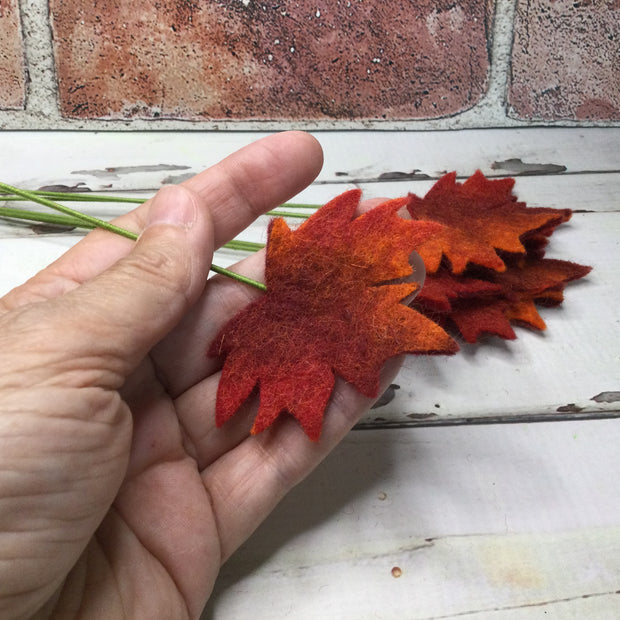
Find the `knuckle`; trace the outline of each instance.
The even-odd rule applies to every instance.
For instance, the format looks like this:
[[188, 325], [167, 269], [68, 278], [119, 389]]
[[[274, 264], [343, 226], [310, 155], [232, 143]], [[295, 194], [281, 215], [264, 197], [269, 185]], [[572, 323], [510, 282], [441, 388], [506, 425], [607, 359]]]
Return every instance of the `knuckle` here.
[[173, 290], [177, 292], [182, 292], [186, 290], [191, 278], [191, 265], [188, 257], [172, 244], [158, 244], [143, 248], [129, 255], [124, 261], [123, 270], [129, 279], [145, 282], [160, 287]]

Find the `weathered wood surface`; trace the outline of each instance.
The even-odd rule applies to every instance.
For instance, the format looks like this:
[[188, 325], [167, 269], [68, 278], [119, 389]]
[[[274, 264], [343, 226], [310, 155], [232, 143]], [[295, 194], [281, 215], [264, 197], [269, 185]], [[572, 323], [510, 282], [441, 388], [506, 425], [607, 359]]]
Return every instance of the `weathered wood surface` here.
[[[540, 311], [549, 328], [543, 335], [518, 328], [518, 339], [509, 343], [490, 338], [452, 358], [409, 357], [386, 404], [371, 411], [335, 454], [291, 496], [225, 568], [205, 618], [223, 618], [465, 618], [472, 620], [540, 618], [620, 618], [620, 496], [616, 479], [620, 464], [620, 390], [620, 250], [620, 128], [500, 130], [421, 133], [389, 132], [318, 133], [326, 154], [325, 168], [316, 182], [296, 199], [301, 202], [322, 203], [348, 187], [362, 187], [366, 197], [423, 194], [444, 171], [455, 170], [464, 178], [479, 169], [491, 176], [517, 175], [516, 194], [532, 206], [570, 207], [576, 215], [553, 235], [547, 255], [591, 265], [595, 270], [584, 280], [567, 287], [564, 306]], [[0, 132], [0, 180], [32, 188], [53, 185], [148, 196], [164, 183], [180, 181], [261, 135], [253, 133], [198, 134], [170, 133], [119, 134]], [[0, 222], [0, 294], [16, 285], [53, 260], [80, 238], [80, 233], [48, 233]], [[260, 218], [241, 238], [264, 241], [267, 218]], [[76, 205], [95, 214], [112, 218], [124, 206]], [[217, 262], [228, 266], [243, 255], [225, 250], [217, 255]], [[487, 424], [544, 420], [541, 424]], [[397, 579], [390, 572], [396, 565], [403, 571]]]
[[615, 420], [363, 431], [352, 432], [340, 447], [278, 507], [272, 516], [225, 566], [204, 620], [243, 618], [313, 620], [319, 618], [437, 620], [442, 619], [497, 620], [541, 618], [563, 620], [617, 620], [620, 616], [620, 500], [618, 493], [620, 423]]

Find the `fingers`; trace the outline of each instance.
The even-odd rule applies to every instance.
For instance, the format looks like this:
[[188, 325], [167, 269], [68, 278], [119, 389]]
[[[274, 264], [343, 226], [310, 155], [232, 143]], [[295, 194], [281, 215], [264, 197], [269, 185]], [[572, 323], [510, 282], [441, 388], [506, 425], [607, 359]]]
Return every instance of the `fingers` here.
[[[273, 426], [259, 435], [249, 437], [205, 469], [202, 474], [203, 481], [209, 493], [217, 523], [223, 561], [227, 559], [251, 534], [284, 496], [322, 461], [344, 437], [359, 418], [371, 405], [372, 401], [358, 393], [350, 384], [338, 379], [325, 414], [322, 437], [319, 442], [310, 442], [294, 419], [281, 419]], [[386, 388], [395, 376], [401, 363], [400, 357], [389, 360], [382, 372], [381, 383], [382, 390]]]
[[[200, 196], [202, 206], [210, 211], [214, 232], [214, 247], [218, 248], [241, 232], [260, 215], [294, 196], [312, 182], [321, 169], [323, 160], [321, 146], [311, 135], [303, 132], [292, 131], [268, 136], [237, 151], [223, 160], [186, 181], [181, 185]], [[80, 253], [87, 249], [90, 253], [97, 249], [105, 250], [107, 244], [114, 243], [122, 256], [126, 251], [126, 245], [121, 238], [117, 238], [104, 231], [95, 231], [92, 249], [87, 245], [88, 238], [78, 245]], [[138, 233], [142, 230], [151, 205], [149, 201], [128, 214], [116, 219], [114, 223]], [[93, 263], [91, 258], [91, 268], [82, 275], [91, 276], [94, 268], [111, 266], [113, 257], [109, 256], [106, 264]]]
[[185, 186], [197, 192], [205, 201], [212, 213], [215, 229], [215, 248], [219, 247], [242, 231], [259, 215], [288, 200], [312, 182], [322, 167], [323, 159], [321, 147], [312, 135], [302, 132], [292, 131], [273, 135], [258, 141], [225, 159], [216, 166], [184, 182]]
[[[210, 210], [213, 226], [214, 244], [216, 248], [232, 238], [251, 223], [257, 216], [289, 199], [311, 183], [322, 167], [322, 152], [319, 143], [310, 135], [302, 132], [292, 131], [272, 135], [257, 141], [238, 151], [184, 183], [184, 187], [197, 194], [201, 201], [201, 207]], [[100, 274], [131, 251], [132, 241], [101, 230], [95, 230], [44, 271], [27, 283], [27, 287], [20, 287], [5, 298], [7, 308], [61, 295]], [[152, 199], [133, 211], [114, 220], [115, 224], [136, 233], [142, 232], [152, 204]]]
[[[203, 290], [213, 254], [213, 225], [209, 210], [202, 207], [200, 198], [188, 189], [176, 186], [170, 186], [160, 190], [150, 205], [144, 230], [130, 253], [100, 275], [53, 302], [50, 321], [64, 321], [63, 348], [68, 359], [85, 360], [97, 360], [97, 369], [112, 371], [119, 382], [135, 367], [153, 345], [172, 329]], [[68, 314], [61, 317], [63, 307]]]

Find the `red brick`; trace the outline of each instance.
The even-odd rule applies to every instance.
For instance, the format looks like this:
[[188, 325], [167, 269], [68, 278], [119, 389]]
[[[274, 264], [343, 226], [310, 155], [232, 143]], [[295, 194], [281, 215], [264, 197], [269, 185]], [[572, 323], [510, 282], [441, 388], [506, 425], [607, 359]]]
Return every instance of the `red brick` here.
[[528, 120], [620, 120], [620, 0], [518, 0], [508, 100], [511, 116]]
[[275, 2], [248, 0], [164, 0], [141, 3], [128, 0], [104, 0], [94, 3], [77, 0], [50, 0], [61, 110], [65, 118], [133, 118], [318, 120], [323, 119], [391, 119], [432, 118], [452, 115], [473, 106], [485, 92], [489, 65], [489, 34], [493, 0], [416, 0], [408, 2], [382, 2], [367, 0], [282, 0]]
[[18, 6], [18, 0], [0, 0], [0, 109], [19, 109], [24, 107], [25, 99], [25, 73], [22, 37]]

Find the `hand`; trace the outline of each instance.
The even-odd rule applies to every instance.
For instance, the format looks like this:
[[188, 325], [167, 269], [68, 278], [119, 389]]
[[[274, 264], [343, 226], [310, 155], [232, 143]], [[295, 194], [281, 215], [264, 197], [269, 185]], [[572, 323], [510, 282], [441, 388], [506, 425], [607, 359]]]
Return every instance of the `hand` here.
[[[132, 618], [198, 618], [223, 562], [249, 536], [283, 496], [324, 458], [370, 405], [370, 401], [339, 380], [327, 410], [321, 442], [312, 444], [295, 421], [285, 418], [257, 437], [248, 434], [257, 404], [249, 402], [224, 429], [214, 428], [214, 404], [219, 375], [218, 361], [206, 358], [206, 348], [225, 321], [260, 292], [220, 275], [206, 282], [213, 251], [241, 231], [258, 215], [289, 199], [312, 181], [323, 163], [320, 148], [311, 136], [293, 131], [262, 139], [177, 187], [165, 187], [151, 200], [115, 222], [142, 235], [137, 243], [96, 230], [48, 268], [0, 300], [0, 616], [4, 618], [43, 617]], [[260, 280], [264, 256], [255, 255], [242, 262], [237, 270]], [[386, 385], [396, 369], [395, 362], [385, 374]]]

